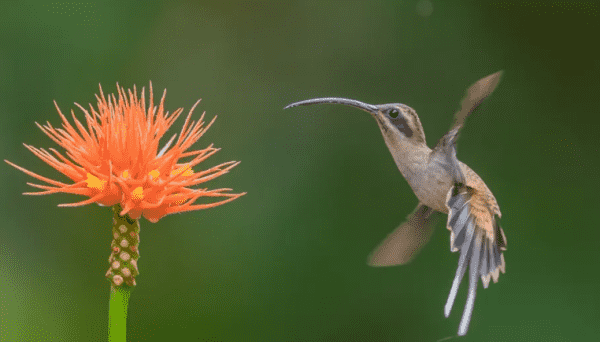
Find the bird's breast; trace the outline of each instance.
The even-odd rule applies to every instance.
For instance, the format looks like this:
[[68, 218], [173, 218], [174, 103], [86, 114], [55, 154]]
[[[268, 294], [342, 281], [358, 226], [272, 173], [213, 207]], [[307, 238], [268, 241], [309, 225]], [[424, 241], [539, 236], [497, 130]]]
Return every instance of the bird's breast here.
[[400, 159], [397, 154], [392, 153], [396, 163], [400, 171], [411, 187], [420, 202], [440, 212], [447, 213], [448, 210], [445, 204], [446, 196], [452, 185], [452, 177], [449, 167], [437, 160], [431, 160], [426, 153], [412, 154], [404, 154]]
[[452, 186], [452, 179], [450, 174], [444, 169], [439, 169], [429, 166], [431, 167], [420, 170], [419, 174], [414, 175], [411, 179], [407, 179], [410, 185], [420, 202], [440, 212], [447, 213], [448, 210], [445, 204], [447, 195]]

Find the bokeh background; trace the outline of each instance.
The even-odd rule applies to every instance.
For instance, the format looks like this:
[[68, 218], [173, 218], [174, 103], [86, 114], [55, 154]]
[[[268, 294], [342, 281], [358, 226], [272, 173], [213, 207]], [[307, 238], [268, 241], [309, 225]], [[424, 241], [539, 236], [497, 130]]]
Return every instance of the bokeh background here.
[[[458, 144], [458, 157], [482, 176], [500, 203], [507, 240], [507, 274], [485, 291], [480, 284], [470, 331], [463, 341], [600, 341], [599, 201], [600, 58], [598, 53], [599, 5], [593, 2], [466, 2], [420, 1], [307, 2], [231, 2], [227, 1], [74, 3], [0, 1], [0, 157], [59, 181], [66, 179], [26, 150], [22, 142], [45, 148], [57, 147], [33, 122], [61, 124], [52, 100], [67, 114], [73, 108], [80, 119], [83, 115], [72, 103], [94, 104], [99, 82], [107, 94], [117, 91], [115, 85], [145, 87], [151, 79], [157, 97], [167, 87], [167, 109], [190, 108], [199, 97], [203, 99], [194, 117], [219, 115], [216, 122], [195, 147], [201, 148], [213, 143], [222, 150], [202, 164], [210, 166], [233, 159], [243, 163], [208, 186], [227, 187], [249, 194], [229, 204], [211, 210], [168, 216], [155, 225], [142, 219], [140, 275], [129, 305], [128, 337], [132, 341], [435, 341], [455, 335], [466, 298], [464, 283], [451, 318], [444, 319], [443, 310], [459, 257], [449, 251], [449, 234], [441, 221], [430, 243], [412, 263], [401, 267], [369, 268], [365, 261], [371, 250], [413, 210], [418, 201], [395, 166], [373, 119], [365, 113], [341, 106], [316, 106], [281, 110], [288, 103], [313, 97], [342, 96], [373, 103], [403, 102], [418, 110], [430, 147], [446, 132], [465, 89], [477, 79], [502, 69], [506, 72], [497, 90], [467, 122]], [[104, 279], [111, 242], [111, 211], [106, 207], [57, 208], [57, 204], [78, 201], [81, 197], [64, 195], [22, 197], [32, 178], [2, 162], [0, 208], [0, 341], [106, 341], [109, 283]], [[181, 118], [173, 125], [176, 133], [184, 122]]]

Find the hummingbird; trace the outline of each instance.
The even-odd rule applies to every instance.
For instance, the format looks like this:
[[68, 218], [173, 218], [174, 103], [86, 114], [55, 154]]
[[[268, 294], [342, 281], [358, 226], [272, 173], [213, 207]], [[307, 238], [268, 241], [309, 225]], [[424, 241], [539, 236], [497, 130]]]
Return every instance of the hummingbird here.
[[460, 251], [457, 269], [444, 310], [445, 317], [449, 317], [461, 282], [468, 266], [469, 270], [468, 297], [459, 326], [458, 335], [466, 335], [471, 320], [479, 277], [486, 289], [491, 281], [497, 282], [500, 272], [505, 273], [505, 263], [503, 253], [506, 249], [506, 238], [499, 222], [501, 213], [495, 197], [480, 177], [468, 166], [456, 158], [456, 141], [466, 119], [494, 90], [499, 82], [503, 72], [499, 71], [477, 81], [468, 88], [449, 131], [441, 138], [433, 149], [428, 147], [419, 117], [414, 109], [404, 104], [396, 103], [373, 105], [350, 99], [333, 97], [311, 99], [290, 104], [284, 108], [317, 104], [340, 104], [357, 108], [370, 113], [377, 123], [387, 146], [400, 172], [409, 184], [419, 201], [415, 210], [393, 231], [383, 241], [367, 259], [370, 266], [389, 266], [407, 264], [429, 240], [436, 222], [442, 215], [447, 214], [447, 228], [450, 232], [450, 252]]

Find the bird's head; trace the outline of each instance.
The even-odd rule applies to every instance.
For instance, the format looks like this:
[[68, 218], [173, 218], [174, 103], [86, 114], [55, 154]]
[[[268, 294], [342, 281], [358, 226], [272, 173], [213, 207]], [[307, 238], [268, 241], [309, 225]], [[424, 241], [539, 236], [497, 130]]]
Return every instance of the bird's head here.
[[425, 144], [425, 137], [421, 123], [415, 110], [408, 106], [400, 103], [373, 105], [354, 100], [342, 98], [317, 98], [290, 104], [283, 109], [299, 106], [318, 104], [340, 104], [355, 107], [371, 114], [377, 122], [387, 144], [395, 145], [404, 142], [411, 142], [417, 144]]

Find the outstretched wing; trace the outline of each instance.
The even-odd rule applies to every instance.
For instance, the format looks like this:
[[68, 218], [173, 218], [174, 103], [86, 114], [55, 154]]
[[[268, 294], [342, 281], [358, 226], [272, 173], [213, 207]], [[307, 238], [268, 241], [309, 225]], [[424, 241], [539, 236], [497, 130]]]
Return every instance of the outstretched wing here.
[[487, 97], [492, 94], [499, 82], [504, 71], [498, 71], [479, 80], [468, 88], [465, 95], [461, 101], [461, 107], [459, 111], [455, 113], [454, 122], [451, 128], [452, 129], [463, 124], [465, 120], [483, 101]]
[[[456, 137], [458, 132], [463, 125], [466, 119], [483, 101], [487, 97], [492, 94], [499, 82], [504, 71], [498, 71], [479, 80], [470, 86], [467, 90], [461, 102], [461, 107], [459, 111], [455, 113], [454, 120], [449, 133], [456, 129]], [[438, 143], [434, 149], [435, 150], [439, 148], [445, 137], [443, 137]]]
[[371, 266], [390, 266], [404, 264], [411, 260], [417, 253], [429, 240], [432, 234], [434, 226], [441, 214], [426, 205], [420, 203], [412, 214], [408, 216], [406, 221], [394, 230], [373, 252], [369, 258], [368, 264]]

